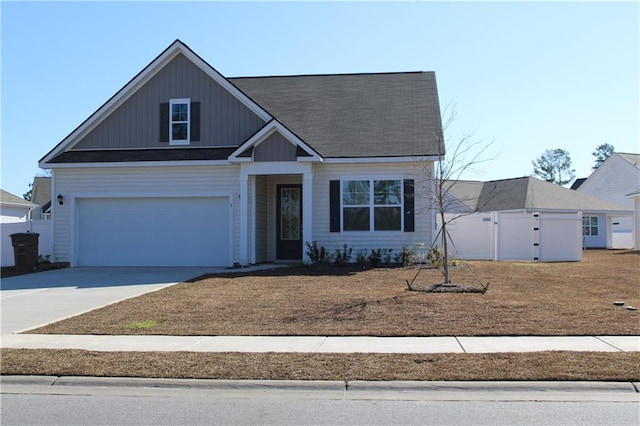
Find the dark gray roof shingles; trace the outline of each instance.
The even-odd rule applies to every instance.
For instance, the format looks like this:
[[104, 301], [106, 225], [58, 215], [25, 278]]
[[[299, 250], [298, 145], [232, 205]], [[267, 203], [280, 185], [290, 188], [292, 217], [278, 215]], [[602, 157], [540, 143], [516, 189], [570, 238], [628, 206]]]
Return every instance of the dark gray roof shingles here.
[[229, 80], [253, 100], [324, 157], [383, 157], [437, 155], [444, 152], [440, 109], [434, 72], [416, 72], [411, 73], [355, 74], [229, 78]]

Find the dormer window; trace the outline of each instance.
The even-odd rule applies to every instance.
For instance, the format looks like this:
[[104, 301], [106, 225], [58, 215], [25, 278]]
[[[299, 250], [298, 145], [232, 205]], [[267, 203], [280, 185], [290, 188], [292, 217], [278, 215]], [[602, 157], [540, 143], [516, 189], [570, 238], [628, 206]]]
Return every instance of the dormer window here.
[[169, 125], [170, 145], [188, 145], [190, 142], [190, 99], [171, 99], [169, 106]]

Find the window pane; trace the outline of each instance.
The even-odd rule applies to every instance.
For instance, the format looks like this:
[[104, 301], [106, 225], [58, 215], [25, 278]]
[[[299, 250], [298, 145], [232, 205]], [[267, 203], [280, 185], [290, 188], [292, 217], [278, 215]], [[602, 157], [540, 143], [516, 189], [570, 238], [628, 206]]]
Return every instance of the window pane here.
[[397, 207], [374, 207], [374, 230], [378, 231], [393, 230], [401, 230], [401, 208]]
[[281, 206], [280, 210], [281, 224], [281, 234], [280, 238], [283, 240], [300, 240], [300, 188], [281, 188]]
[[397, 205], [401, 204], [401, 186], [399, 180], [381, 180], [377, 181], [374, 181], [374, 203], [377, 205]]
[[187, 138], [187, 125], [186, 123], [182, 123], [180, 124], [172, 124], [172, 140], [186, 140]]
[[596, 227], [591, 227], [591, 234], [589, 235], [596, 236], [598, 235], [598, 228]]
[[188, 119], [188, 105], [186, 104], [172, 104], [172, 113], [171, 117], [172, 121], [187, 121]]
[[367, 207], [357, 207], [355, 208], [352, 207], [348, 208], [343, 208], [343, 229], [346, 231], [368, 231], [370, 228], [370, 209]]
[[342, 197], [343, 195], [343, 205], [369, 205], [370, 193], [370, 185], [369, 181], [344, 181], [343, 184]]
[[592, 226], [597, 226], [598, 224], [598, 217], [596, 216], [592, 216], [591, 215], [590, 220]]

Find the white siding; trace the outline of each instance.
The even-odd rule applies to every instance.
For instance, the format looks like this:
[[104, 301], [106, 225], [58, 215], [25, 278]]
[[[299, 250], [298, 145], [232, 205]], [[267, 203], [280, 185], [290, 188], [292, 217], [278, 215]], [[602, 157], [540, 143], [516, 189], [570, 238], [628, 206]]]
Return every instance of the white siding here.
[[624, 159], [616, 154], [613, 154], [601, 167], [592, 173], [592, 175], [576, 190], [584, 193], [628, 207], [633, 209], [633, 200], [625, 196], [640, 187], [640, 170]]
[[[433, 213], [430, 200], [430, 184], [423, 170], [424, 164], [398, 163], [381, 163], [379, 164], [330, 164], [314, 165], [313, 194], [314, 198], [313, 207], [313, 239], [323, 246], [331, 251], [341, 247], [344, 243], [353, 248], [353, 259], [359, 250], [368, 250], [380, 248], [388, 248], [393, 250], [394, 254], [401, 250], [403, 244], [411, 246], [417, 243], [431, 244], [433, 237]], [[348, 178], [384, 178], [415, 179], [415, 232], [392, 231], [378, 232], [330, 232], [329, 197], [330, 181]], [[429, 171], [433, 163], [429, 163]]]
[[155, 196], [229, 196], [233, 204], [233, 262], [237, 261], [239, 257], [239, 205], [238, 201], [239, 183], [237, 166], [192, 166], [188, 167], [163, 167], [58, 169], [54, 171], [56, 193], [62, 194], [65, 200], [64, 205], [60, 206], [54, 202], [54, 260], [71, 262], [72, 248], [76, 243], [71, 241], [76, 232], [73, 228], [75, 225], [75, 198], [96, 197], [132, 196], [136, 197]]
[[8, 206], [2, 206], [0, 209], [0, 223], [4, 223], [23, 222], [28, 219], [29, 208], [16, 207]]

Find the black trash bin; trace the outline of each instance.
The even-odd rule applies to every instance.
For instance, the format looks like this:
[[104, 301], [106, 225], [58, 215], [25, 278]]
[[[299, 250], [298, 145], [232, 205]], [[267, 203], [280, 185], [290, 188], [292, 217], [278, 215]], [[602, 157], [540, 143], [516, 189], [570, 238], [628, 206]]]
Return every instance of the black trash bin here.
[[38, 258], [38, 243], [39, 233], [17, 233], [10, 235], [14, 251], [15, 267], [17, 271], [24, 272], [31, 271], [36, 267]]

